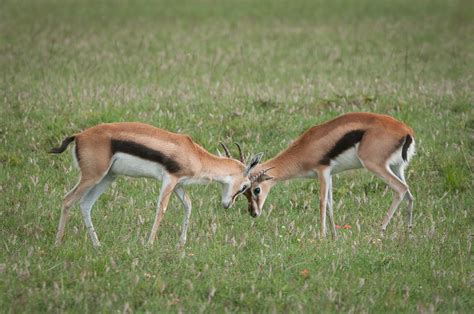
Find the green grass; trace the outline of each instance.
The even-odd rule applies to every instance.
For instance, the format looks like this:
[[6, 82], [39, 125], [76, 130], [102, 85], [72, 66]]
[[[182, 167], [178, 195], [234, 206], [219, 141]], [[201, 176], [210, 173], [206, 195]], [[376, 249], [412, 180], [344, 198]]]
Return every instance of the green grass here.
[[[0, 1], [0, 312], [106, 312], [110, 311], [223, 312], [470, 312], [474, 306], [472, 253], [474, 138], [473, 82], [474, 64], [474, 12], [471, 1], [341, 1], [200, 1], [107, 1]], [[352, 230], [341, 230], [338, 241], [319, 239], [317, 182], [300, 180], [276, 186], [269, 196], [264, 214], [256, 220], [249, 217], [243, 198], [230, 210], [221, 209], [217, 185], [189, 187], [194, 207], [185, 252], [176, 251], [183, 210], [174, 196], [153, 247], [143, 245], [150, 230], [160, 183], [144, 179], [119, 179], [97, 203], [92, 215], [103, 248], [93, 249], [77, 207], [72, 211], [64, 244], [58, 248], [53, 245], [63, 194], [75, 184], [78, 174], [69, 155], [51, 156], [45, 152], [66, 136], [97, 123], [115, 121], [140, 121], [188, 135], [214, 153], [220, 141], [241, 143], [247, 152], [264, 151], [267, 158], [277, 153], [306, 128], [350, 111], [371, 111], [389, 114], [408, 123], [416, 132], [418, 151], [408, 170], [408, 181], [415, 198], [413, 234], [408, 234], [403, 210], [396, 213], [383, 239], [378, 228], [392, 196], [384, 184], [365, 171], [348, 172], [334, 178], [336, 223], [352, 225]]]

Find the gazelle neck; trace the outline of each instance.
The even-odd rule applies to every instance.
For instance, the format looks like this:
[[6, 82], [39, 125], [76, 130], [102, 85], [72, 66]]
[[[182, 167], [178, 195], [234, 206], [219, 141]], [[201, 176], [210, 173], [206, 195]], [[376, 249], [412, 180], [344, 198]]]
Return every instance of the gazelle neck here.
[[299, 177], [307, 177], [311, 175], [308, 171], [303, 168], [303, 165], [300, 164], [294, 154], [292, 154], [290, 149], [286, 149], [273, 158], [263, 163], [256, 166], [254, 173], [266, 169], [273, 168], [266, 173], [270, 176], [273, 177], [272, 181], [283, 181]]
[[201, 166], [200, 170], [195, 175], [196, 178], [201, 179], [212, 181], [217, 181], [223, 183], [228, 183], [229, 177], [237, 174], [243, 172], [244, 168], [244, 165], [233, 159], [225, 157], [221, 157], [214, 155], [199, 147], [199, 157]]

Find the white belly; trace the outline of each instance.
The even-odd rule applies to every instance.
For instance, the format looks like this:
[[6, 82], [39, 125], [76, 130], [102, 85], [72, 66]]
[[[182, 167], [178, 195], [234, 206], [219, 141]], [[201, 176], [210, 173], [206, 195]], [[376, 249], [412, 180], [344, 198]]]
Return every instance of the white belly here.
[[110, 170], [112, 174], [121, 175], [136, 177], [149, 177], [161, 180], [165, 171], [163, 167], [158, 163], [139, 158], [135, 156], [129, 154], [121, 153], [116, 153], [113, 158], [113, 164]]
[[358, 143], [356, 146], [349, 149], [345, 151], [341, 154], [337, 156], [333, 161], [332, 159], [330, 165], [332, 174], [348, 170], [355, 169], [363, 167], [363, 166], [357, 154]]
[[310, 179], [315, 178], [317, 177], [317, 173], [313, 170], [310, 170], [305, 173], [304, 173], [299, 177], [301, 178]]
[[199, 178], [187, 177], [183, 177], [179, 179], [178, 184], [184, 185], [197, 184], [207, 184], [211, 182], [211, 180], [206, 178]]

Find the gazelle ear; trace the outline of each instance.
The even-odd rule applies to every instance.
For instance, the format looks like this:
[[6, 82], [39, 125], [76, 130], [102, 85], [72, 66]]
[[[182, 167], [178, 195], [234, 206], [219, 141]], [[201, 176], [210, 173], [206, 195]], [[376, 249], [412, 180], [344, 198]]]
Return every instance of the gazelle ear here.
[[246, 170], [245, 171], [247, 176], [253, 168], [261, 161], [263, 154], [263, 152], [261, 152], [253, 156], [252, 157], [249, 162], [246, 166]]

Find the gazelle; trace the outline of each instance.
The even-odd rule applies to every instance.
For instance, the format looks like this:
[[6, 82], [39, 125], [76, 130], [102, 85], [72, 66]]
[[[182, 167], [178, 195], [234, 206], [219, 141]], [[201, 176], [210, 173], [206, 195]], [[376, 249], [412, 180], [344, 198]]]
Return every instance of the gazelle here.
[[179, 243], [181, 247], [185, 244], [191, 209], [191, 200], [182, 186], [193, 183], [206, 183], [212, 181], [216, 181], [222, 184], [222, 205], [228, 209], [234, 202], [236, 197], [250, 187], [249, 174], [261, 159], [262, 153], [254, 155], [249, 163], [245, 165], [240, 161], [229, 158], [212, 155], [199, 145], [193, 142], [189, 136], [173, 133], [145, 124], [133, 123], [117, 123], [101, 124], [87, 129], [82, 132], [65, 138], [60, 147], [51, 149], [50, 153], [58, 154], [64, 152], [71, 142], [75, 142], [74, 158], [80, 170], [80, 178], [78, 184], [65, 196], [64, 200], [56, 238], [56, 244], [60, 244], [64, 235], [64, 231], [69, 209], [76, 201], [80, 199], [80, 207], [84, 222], [94, 246], [100, 245], [91, 220], [91, 209], [98, 198], [117, 175], [154, 178], [162, 182], [154, 223], [148, 241], [149, 245], [154, 242], [158, 228], [165, 212], [172, 192], [179, 198], [184, 208], [184, 218]]
[[402, 200], [406, 199], [408, 203], [407, 208], [409, 217], [408, 226], [412, 227], [412, 220], [413, 198], [405, 179], [404, 171], [415, 151], [415, 144], [412, 129], [391, 117], [386, 115], [370, 113], [350, 113], [338, 117], [325, 123], [310, 128], [299, 137], [286, 149], [273, 158], [255, 167], [250, 177], [252, 184], [251, 188], [244, 193], [247, 198], [250, 214], [254, 217], [260, 215], [262, 208], [270, 190], [277, 182], [300, 177], [312, 178], [318, 176], [320, 183], [320, 209], [321, 231], [322, 238], [326, 236], [326, 211], [327, 209], [333, 237], [336, 237], [336, 228], [333, 216], [332, 183], [332, 174], [352, 169], [365, 168], [386, 182], [394, 191], [393, 201], [384, 218], [381, 227], [384, 231]]

